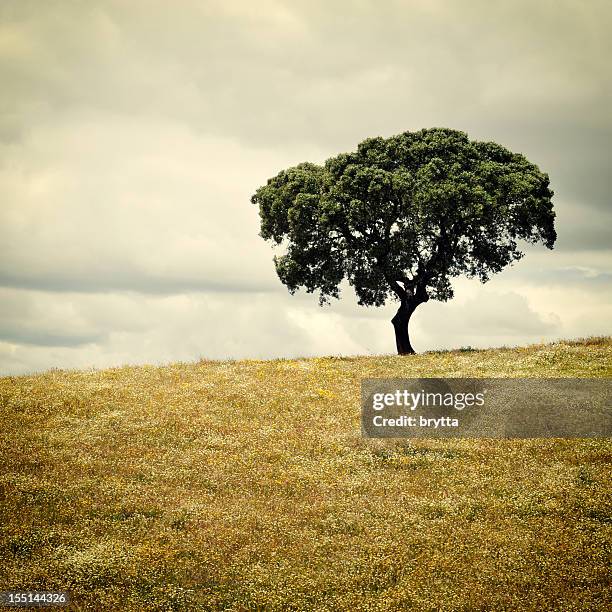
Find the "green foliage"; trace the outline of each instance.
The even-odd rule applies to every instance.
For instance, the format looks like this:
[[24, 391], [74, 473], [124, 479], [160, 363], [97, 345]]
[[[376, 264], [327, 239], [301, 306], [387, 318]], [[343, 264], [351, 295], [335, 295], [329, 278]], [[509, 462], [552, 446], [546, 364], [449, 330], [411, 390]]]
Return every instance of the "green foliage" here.
[[353, 286], [361, 305], [383, 305], [388, 298], [410, 298], [420, 303], [430, 298], [445, 301], [452, 297], [451, 278], [463, 274], [486, 282], [490, 276], [523, 256], [516, 241], [539, 242], [552, 249], [556, 236], [548, 176], [522, 155], [513, 153], [494, 143], [470, 141], [465, 133], [449, 129], [434, 128], [400, 134], [389, 138], [370, 138], [359, 144], [355, 152], [342, 154], [327, 160], [323, 166], [306, 163], [282, 171], [257, 190], [251, 201], [259, 207], [262, 237], [286, 248], [285, 254], [274, 258], [278, 275], [292, 294], [301, 286], [309, 292], [319, 291], [321, 304], [339, 295], [339, 284], [345, 278]]

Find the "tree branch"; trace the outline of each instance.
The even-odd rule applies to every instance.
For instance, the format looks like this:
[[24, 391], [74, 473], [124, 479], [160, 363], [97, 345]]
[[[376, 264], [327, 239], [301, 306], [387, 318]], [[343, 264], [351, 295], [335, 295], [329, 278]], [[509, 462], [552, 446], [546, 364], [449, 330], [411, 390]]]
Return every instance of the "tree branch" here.
[[385, 273], [385, 278], [387, 282], [390, 286], [393, 291], [402, 302], [406, 300], [408, 296], [407, 292], [404, 288], [400, 286], [398, 282]]

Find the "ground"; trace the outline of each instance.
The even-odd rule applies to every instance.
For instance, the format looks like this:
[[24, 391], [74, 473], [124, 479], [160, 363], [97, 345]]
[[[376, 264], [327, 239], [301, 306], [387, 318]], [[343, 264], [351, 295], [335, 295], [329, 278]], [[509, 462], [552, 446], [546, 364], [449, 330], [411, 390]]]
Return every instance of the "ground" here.
[[204, 361], [164, 366], [123, 367], [99, 371], [50, 371], [40, 375], [0, 378], [0, 406], [3, 428], [0, 438], [0, 589], [69, 589], [75, 610], [534, 610], [609, 610], [612, 604], [609, 568], [612, 530], [611, 443], [609, 439], [458, 440], [370, 440], [362, 438], [359, 421], [360, 380], [365, 377], [463, 376], [484, 377], [612, 377], [612, 340], [606, 337], [522, 348], [433, 352], [424, 355], [258, 361]]

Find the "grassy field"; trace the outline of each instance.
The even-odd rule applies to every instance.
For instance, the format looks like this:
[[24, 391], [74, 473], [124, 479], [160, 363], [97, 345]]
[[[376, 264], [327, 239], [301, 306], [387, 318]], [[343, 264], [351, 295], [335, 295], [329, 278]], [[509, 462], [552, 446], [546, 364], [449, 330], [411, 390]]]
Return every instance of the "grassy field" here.
[[100, 371], [52, 371], [36, 376], [0, 378], [1, 438], [0, 589], [69, 589], [75, 610], [533, 610], [611, 610], [610, 556], [612, 529], [611, 440], [368, 440], [361, 437], [359, 421], [360, 380], [364, 377], [463, 376], [486, 377], [612, 377], [612, 341], [609, 337], [513, 349], [437, 352], [411, 357], [369, 357], [258, 361], [210, 361], [154, 367], [123, 367]]

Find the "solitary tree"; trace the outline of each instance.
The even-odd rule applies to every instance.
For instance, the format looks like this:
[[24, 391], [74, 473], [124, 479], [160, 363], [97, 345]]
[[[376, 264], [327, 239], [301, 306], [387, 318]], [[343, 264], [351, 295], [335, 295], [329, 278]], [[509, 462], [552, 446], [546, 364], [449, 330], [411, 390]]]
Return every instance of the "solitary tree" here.
[[409, 339], [408, 321], [417, 307], [430, 299], [446, 301], [454, 296], [450, 279], [461, 274], [487, 281], [490, 276], [523, 256], [516, 241], [541, 242], [552, 250], [556, 236], [549, 178], [521, 154], [513, 153], [496, 143], [471, 141], [464, 132], [441, 128], [402, 133], [389, 138], [369, 138], [359, 144], [356, 151], [328, 159], [323, 166], [306, 162], [280, 172], [252, 195], [252, 202], [259, 206], [262, 238], [287, 246], [285, 254], [274, 258], [278, 276], [292, 294], [301, 286], [309, 292], [319, 291], [320, 305], [339, 297], [339, 285], [344, 278], [354, 287], [360, 305], [384, 305], [389, 298], [400, 302], [393, 320], [398, 354], [415, 353]]

